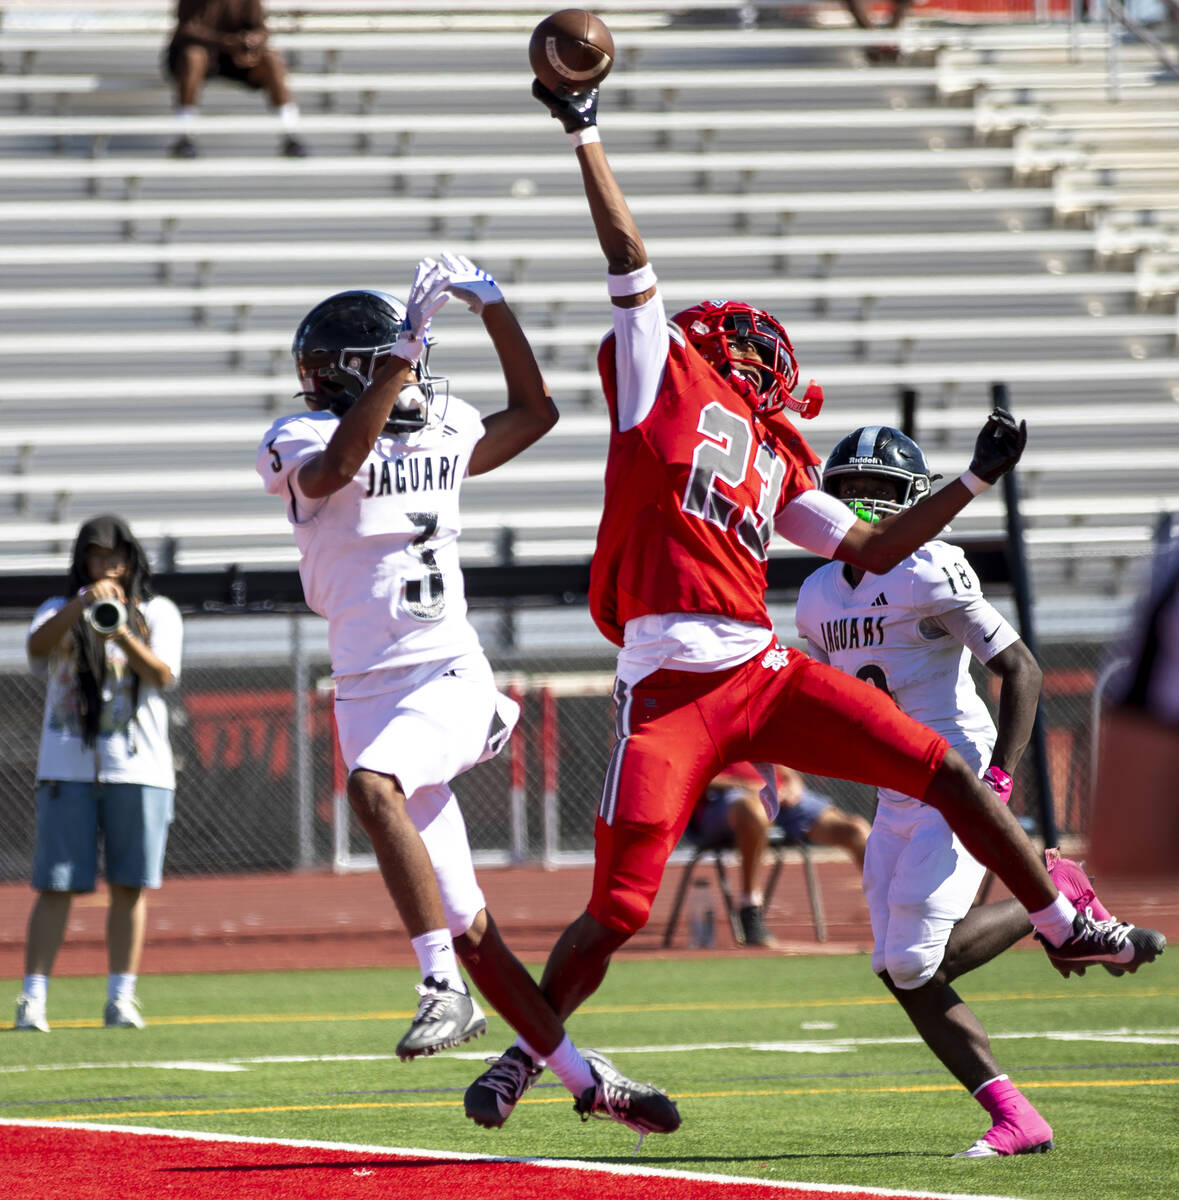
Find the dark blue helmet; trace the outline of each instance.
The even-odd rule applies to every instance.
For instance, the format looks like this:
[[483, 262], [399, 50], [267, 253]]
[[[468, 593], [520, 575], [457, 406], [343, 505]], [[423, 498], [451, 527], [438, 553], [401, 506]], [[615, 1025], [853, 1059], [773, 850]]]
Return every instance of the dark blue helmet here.
[[[301, 320], [293, 339], [292, 352], [302, 388], [301, 394], [315, 407], [342, 415], [356, 402], [371, 381], [380, 359], [388, 356], [401, 333], [407, 312], [401, 302], [385, 292], [364, 289], [340, 292], [320, 302]], [[430, 375], [428, 366], [429, 342], [415, 370], [415, 378], [404, 386], [385, 429], [389, 433], [407, 433], [425, 427], [430, 418], [430, 406], [437, 393], [446, 394], [445, 378]]]
[[[901, 511], [930, 495], [932, 478], [923, 452], [913, 440], [899, 430], [888, 426], [860, 427], [842, 439], [834, 448], [826, 462], [822, 479], [823, 490], [846, 502], [860, 518], [873, 522], [888, 514]], [[850, 476], [858, 482], [863, 476], [886, 481], [892, 485], [891, 499], [875, 495], [861, 495], [846, 481]]]

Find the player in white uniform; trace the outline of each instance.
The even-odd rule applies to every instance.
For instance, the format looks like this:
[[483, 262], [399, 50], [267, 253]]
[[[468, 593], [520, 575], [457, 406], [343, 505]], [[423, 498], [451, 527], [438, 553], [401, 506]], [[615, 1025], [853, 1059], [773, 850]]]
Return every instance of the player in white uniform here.
[[[978, 578], [959, 547], [933, 540], [885, 574], [873, 575], [835, 562], [822, 567], [803, 582], [795, 618], [813, 656], [886, 691], [902, 710], [941, 733], [1003, 800], [1009, 799], [1013, 773], [1031, 734], [1043, 676], [1034, 658], [1010, 624], [983, 597]], [[995, 1063], [984, 1028], [950, 985], [958, 976], [985, 963], [1033, 930], [1025, 910], [1014, 899], [972, 908], [985, 872], [935, 809], [901, 793], [880, 788], [876, 815], [867, 845], [863, 880], [874, 936], [873, 967], [898, 1000], [929, 1047], [989, 1113], [993, 1127], [960, 1156], [980, 1158], [1051, 1150], [1053, 1131]], [[837, 445], [826, 463], [822, 486], [870, 523], [922, 500], [930, 491], [930, 474], [920, 447], [895, 428], [876, 426], [856, 430]], [[1047, 861], [1053, 881], [1078, 909], [1111, 923], [1080, 866], [1051, 850]], [[997, 730], [968, 673], [972, 654], [1001, 680]], [[1152, 930], [1134, 929], [1140, 952], [1130, 969], [1154, 958], [1166, 942]]]
[[[648, 1108], [675, 1113], [674, 1105], [657, 1089], [625, 1079], [595, 1051], [579, 1054], [532, 977], [502, 941], [475, 876], [466, 829], [450, 780], [502, 748], [518, 716], [518, 706], [496, 691], [491, 670], [468, 619], [458, 552], [460, 486], [464, 478], [491, 470], [518, 454], [553, 426], [558, 415], [526, 338], [494, 280], [459, 255], [419, 263], [405, 306], [386, 293], [362, 290], [339, 293], [318, 304], [300, 323], [292, 348], [309, 412], [280, 419], [264, 434], [256, 465], [268, 491], [282, 498], [300, 551], [300, 572], [308, 605], [328, 620], [337, 727], [352, 808], [372, 842], [386, 887], [411, 937], [422, 973], [416, 1017], [397, 1048], [404, 1060], [480, 1036], [487, 1023], [458, 970], [460, 958], [484, 994], [519, 1033], [553, 1048], [547, 1060], [575, 1097], [575, 1111], [635, 1124]], [[453, 294], [481, 316], [504, 373], [508, 407], [484, 418], [428, 370], [426, 337], [431, 318]]]

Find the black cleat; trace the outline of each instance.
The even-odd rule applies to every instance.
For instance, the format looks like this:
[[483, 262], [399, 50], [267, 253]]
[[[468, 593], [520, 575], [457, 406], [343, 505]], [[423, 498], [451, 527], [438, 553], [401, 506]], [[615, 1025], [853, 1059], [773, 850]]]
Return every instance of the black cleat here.
[[1066, 978], [1072, 973], [1083, 974], [1089, 965], [1101, 965], [1113, 975], [1136, 972], [1140, 964], [1152, 962], [1166, 947], [1166, 938], [1162, 933], [1116, 920], [1096, 921], [1086, 913], [1078, 912], [1074, 919], [1072, 936], [1060, 947], [1053, 947], [1042, 935], [1037, 934], [1054, 966]]
[[517, 1047], [512, 1045], [502, 1056], [487, 1058], [488, 1069], [468, 1087], [464, 1099], [466, 1116], [484, 1128], [501, 1128], [525, 1092], [534, 1085], [543, 1073], [543, 1069], [534, 1065], [530, 1057]]
[[605, 1056], [594, 1050], [585, 1050], [584, 1057], [596, 1079], [596, 1086], [586, 1089], [574, 1103], [574, 1109], [585, 1121], [592, 1117], [617, 1121], [644, 1136], [648, 1133], [673, 1133], [680, 1125], [681, 1119], [676, 1105], [666, 1094], [650, 1084], [636, 1082], [622, 1075]]

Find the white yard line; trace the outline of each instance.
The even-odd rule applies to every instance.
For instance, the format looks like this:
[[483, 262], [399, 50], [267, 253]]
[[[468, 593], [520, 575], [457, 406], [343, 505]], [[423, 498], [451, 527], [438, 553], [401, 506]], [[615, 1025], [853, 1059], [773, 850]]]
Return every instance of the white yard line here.
[[[0, 1066], [0, 1075], [39, 1072], [62, 1072], [92, 1070], [132, 1070], [137, 1069], [218, 1072], [240, 1072], [258, 1066], [358, 1062], [379, 1062], [396, 1060], [397, 1055], [389, 1054], [251, 1056], [215, 1060], [96, 1062], [16, 1065]], [[598, 1047], [603, 1053], [616, 1054], [691, 1053], [722, 1050], [745, 1050], [761, 1052], [831, 1054], [846, 1053], [861, 1047], [892, 1045], [921, 1045], [921, 1039], [914, 1035], [887, 1037], [840, 1038], [790, 1041], [720, 1042]], [[1041, 1039], [1056, 1041], [1153, 1045], [1179, 1045], [1179, 1028], [1131, 1029], [1125, 1027], [1102, 1030], [1068, 1031], [1033, 1031], [990, 1034], [991, 1040], [1018, 1040]], [[488, 1055], [482, 1051], [452, 1051], [437, 1060], [483, 1061]]]

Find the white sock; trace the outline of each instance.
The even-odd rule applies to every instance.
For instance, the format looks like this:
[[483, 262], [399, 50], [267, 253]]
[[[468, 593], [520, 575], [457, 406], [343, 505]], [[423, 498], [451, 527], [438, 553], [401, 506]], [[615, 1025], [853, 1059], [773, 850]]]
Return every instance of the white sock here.
[[751, 906], [762, 908], [763, 902], [763, 893], [759, 891], [752, 891], [754, 892], [741, 893], [739, 900], [739, 906], [743, 908]]
[[589, 1065], [566, 1034], [560, 1045], [547, 1057], [547, 1065], [575, 1097], [579, 1097], [588, 1088], [596, 1085]]
[[191, 134], [197, 122], [199, 111], [196, 106], [182, 106], [175, 109], [175, 116], [181, 132], [186, 135]]
[[467, 991], [458, 966], [451, 933], [446, 929], [431, 930], [410, 940], [417, 957], [423, 980], [430, 977], [444, 983], [452, 989], [461, 992]]
[[521, 1036], [517, 1036], [514, 1045], [531, 1059], [534, 1065], [543, 1068], [546, 1066], [546, 1059], [541, 1055]]
[[1041, 910], [1027, 913], [1035, 930], [1055, 947], [1059, 947], [1072, 936], [1073, 919], [1076, 915], [1076, 908], [1063, 894], [1059, 893], [1053, 903]]
[[38, 1000], [46, 1000], [48, 991], [49, 977], [43, 974], [28, 974], [24, 978], [22, 993], [31, 999]]
[[300, 111], [297, 103], [291, 101], [279, 107], [277, 112], [282, 128], [288, 132], [292, 132], [298, 127], [300, 119]]
[[108, 1001], [114, 1001], [135, 996], [137, 975], [129, 973], [113, 973], [108, 976], [108, 984], [107, 995]]

